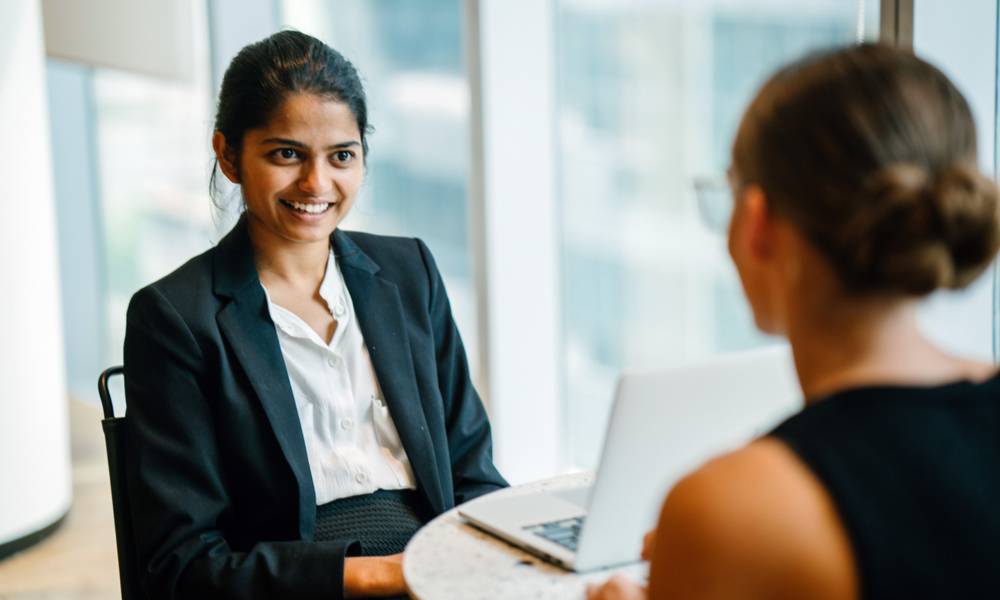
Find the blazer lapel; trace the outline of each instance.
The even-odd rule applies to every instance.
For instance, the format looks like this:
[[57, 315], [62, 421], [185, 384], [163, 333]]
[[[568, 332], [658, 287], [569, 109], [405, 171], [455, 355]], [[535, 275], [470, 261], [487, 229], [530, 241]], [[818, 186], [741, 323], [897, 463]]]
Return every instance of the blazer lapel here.
[[214, 287], [216, 293], [232, 299], [217, 315], [216, 319], [222, 333], [230, 345], [260, 401], [286, 460], [292, 470], [298, 484], [299, 516], [300, 534], [306, 539], [312, 539], [315, 517], [315, 495], [302, 430], [284, 361], [275, 329], [267, 309], [266, 298], [253, 262], [252, 251], [244, 217], [219, 244], [215, 257]]
[[389, 410], [420, 487], [435, 513], [443, 512], [446, 507], [438, 472], [433, 444], [422, 407], [398, 288], [395, 283], [376, 276], [380, 268], [344, 233], [338, 229], [333, 233], [333, 243], [345, 282], [348, 287], [370, 357]]

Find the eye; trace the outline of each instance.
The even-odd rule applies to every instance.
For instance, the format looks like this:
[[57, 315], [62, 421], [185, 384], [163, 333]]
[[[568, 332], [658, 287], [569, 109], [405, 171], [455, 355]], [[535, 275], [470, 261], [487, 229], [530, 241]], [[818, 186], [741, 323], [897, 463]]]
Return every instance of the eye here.
[[293, 148], [284, 147], [286, 148], [279, 148], [271, 152], [271, 156], [278, 162], [283, 163], [292, 162], [301, 158], [299, 151]]
[[336, 152], [332, 156], [333, 162], [343, 164], [347, 164], [351, 162], [355, 157], [354, 152], [347, 150], [341, 150]]

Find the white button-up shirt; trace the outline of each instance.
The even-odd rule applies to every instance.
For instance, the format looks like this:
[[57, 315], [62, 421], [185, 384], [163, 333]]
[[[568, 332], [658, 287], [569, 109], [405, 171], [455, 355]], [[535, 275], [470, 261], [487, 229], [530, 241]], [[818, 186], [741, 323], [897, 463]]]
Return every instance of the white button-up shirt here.
[[329, 345], [298, 316], [267, 298], [269, 312], [276, 329], [302, 428], [317, 504], [324, 504], [336, 499], [371, 493], [379, 489], [416, 489], [415, 480], [411, 466], [385, 402], [356, 316], [351, 298], [332, 251], [319, 292], [338, 324]]

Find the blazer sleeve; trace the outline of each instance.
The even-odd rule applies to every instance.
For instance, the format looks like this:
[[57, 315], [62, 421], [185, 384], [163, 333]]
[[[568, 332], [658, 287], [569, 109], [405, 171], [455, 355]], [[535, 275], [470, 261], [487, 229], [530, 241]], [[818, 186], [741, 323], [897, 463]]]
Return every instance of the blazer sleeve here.
[[124, 354], [128, 439], [127, 469], [130, 500], [142, 586], [148, 597], [165, 599], [214, 598], [264, 599], [269, 598], [341, 598], [343, 594], [343, 567], [351, 542], [261, 542], [244, 552], [231, 549], [218, 524], [232, 505], [226, 489], [215, 430], [210, 400], [205, 394], [206, 368], [200, 347], [187, 324], [164, 295], [152, 286], [138, 292], [129, 304]]
[[486, 411], [472, 383], [463, 343], [453, 317], [444, 284], [430, 251], [419, 238], [417, 242], [429, 280], [429, 312], [433, 330], [438, 380], [444, 404], [445, 419], [456, 505], [508, 485], [493, 464], [491, 429]]

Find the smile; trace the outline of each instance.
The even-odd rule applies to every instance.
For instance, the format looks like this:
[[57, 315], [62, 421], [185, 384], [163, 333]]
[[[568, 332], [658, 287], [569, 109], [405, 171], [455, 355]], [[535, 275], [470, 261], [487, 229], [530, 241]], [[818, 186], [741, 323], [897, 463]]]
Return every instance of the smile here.
[[332, 203], [303, 203], [288, 201], [283, 199], [279, 199], [279, 202], [286, 207], [299, 212], [310, 214], [320, 214], [329, 209], [332, 205]]

